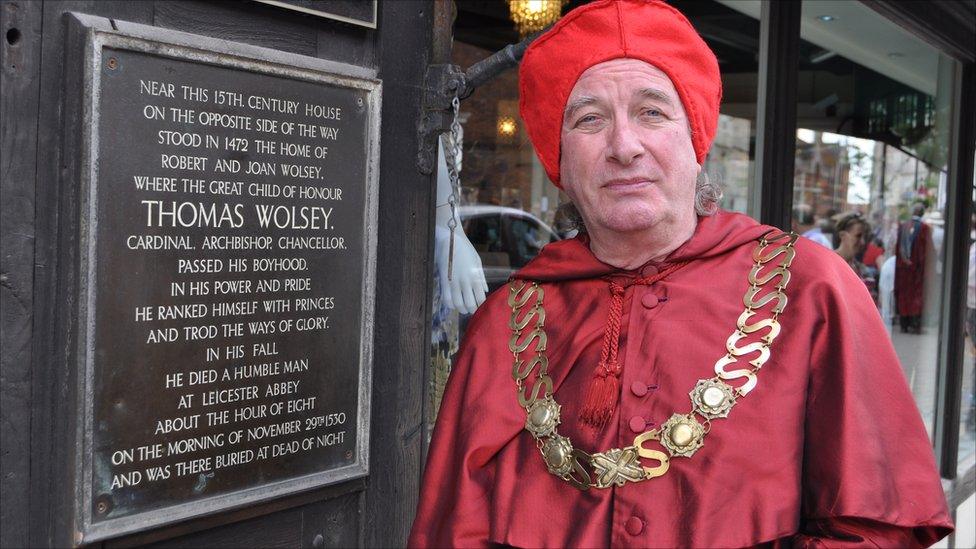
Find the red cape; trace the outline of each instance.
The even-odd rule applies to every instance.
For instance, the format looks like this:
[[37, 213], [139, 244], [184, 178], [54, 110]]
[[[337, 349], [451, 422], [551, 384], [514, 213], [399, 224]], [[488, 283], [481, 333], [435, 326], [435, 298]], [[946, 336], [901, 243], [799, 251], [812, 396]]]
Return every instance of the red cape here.
[[909, 238], [906, 233], [910, 231], [913, 220], [900, 224], [896, 244], [895, 294], [897, 309], [897, 314], [904, 316], [914, 316], [923, 314], [924, 306], [924, 296], [925, 276], [927, 264], [932, 258], [927, 257], [932, 238], [932, 231], [930, 226], [923, 222], [919, 224], [918, 233], [913, 240], [908, 256], [904, 256], [901, 244], [902, 238]]
[[[495, 292], [472, 318], [443, 399], [429, 452], [417, 516], [409, 541], [410, 546], [653, 546], [735, 547], [761, 544], [810, 546], [870, 543], [898, 547], [928, 545], [950, 533], [952, 528], [929, 440], [882, 322], [863, 284], [838, 255], [806, 239], [798, 239], [787, 294], [790, 302], [780, 319], [783, 328], [752, 392], [737, 403], [727, 419], [715, 420], [702, 448], [691, 458], [674, 458], [665, 476], [619, 488], [581, 492], [548, 472], [532, 437], [523, 430], [526, 416], [518, 404], [511, 372], [508, 290]], [[631, 424], [659, 425], [674, 413], [690, 410], [689, 392], [698, 379], [709, 378], [741, 311], [757, 237], [772, 229], [739, 214], [724, 212], [701, 219], [693, 237], [664, 261], [691, 263], [651, 286], [632, 286], [625, 292], [619, 352], [623, 362], [620, 400], [608, 426], [600, 434], [577, 425], [579, 407], [600, 353], [609, 303], [607, 275], [634, 277], [638, 271], [620, 271], [595, 259], [583, 238], [550, 244], [515, 277], [544, 282], [549, 365], [556, 399], [562, 406], [560, 432], [588, 453], [629, 446], [636, 435]]]

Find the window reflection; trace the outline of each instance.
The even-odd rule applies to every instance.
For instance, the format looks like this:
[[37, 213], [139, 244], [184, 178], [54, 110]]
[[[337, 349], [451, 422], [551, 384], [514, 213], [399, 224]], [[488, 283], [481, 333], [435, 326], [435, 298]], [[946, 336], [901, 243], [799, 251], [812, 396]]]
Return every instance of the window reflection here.
[[[960, 430], [958, 460], [958, 474], [962, 477], [976, 462], [976, 212], [971, 217], [969, 243], [965, 328], [966, 334], [962, 382], [962, 394], [960, 416]], [[974, 179], [974, 202], [976, 202], [976, 177]]]
[[720, 113], [716, 137], [706, 159], [704, 168], [708, 174], [723, 185], [722, 209], [754, 214], [748, 210], [750, 190], [754, 179], [754, 154], [755, 124], [753, 120]]
[[[856, 216], [865, 222], [858, 253], [849, 261], [872, 294], [889, 333], [931, 438], [934, 425], [942, 298], [947, 166], [954, 62], [929, 45], [902, 30], [862, 4], [843, 2], [804, 2], [801, 24], [801, 36], [793, 208], [794, 230], [842, 253], [840, 224]], [[829, 11], [831, 20], [818, 17]]]
[[758, 92], [759, 13], [744, 10], [742, 1], [721, 1], [675, 0], [670, 3], [684, 13], [718, 58], [722, 77], [723, 93], [716, 135], [703, 167], [712, 179], [723, 185], [722, 208], [758, 216], [759, 212], [749, 211], [749, 198], [754, 184], [756, 121], [756, 103]]
[[462, 224], [465, 232], [481, 258], [490, 291], [493, 291], [505, 283], [514, 272], [525, 265], [539, 253], [544, 245], [561, 239], [550, 227], [533, 215], [515, 208], [486, 205], [462, 206], [461, 211]]

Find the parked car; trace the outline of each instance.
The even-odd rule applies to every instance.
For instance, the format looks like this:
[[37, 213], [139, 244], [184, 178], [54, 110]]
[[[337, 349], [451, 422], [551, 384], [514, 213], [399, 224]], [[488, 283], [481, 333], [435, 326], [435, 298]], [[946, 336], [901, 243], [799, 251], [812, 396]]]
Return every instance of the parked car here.
[[490, 292], [506, 283], [510, 275], [533, 259], [546, 244], [559, 240], [560, 236], [547, 225], [533, 215], [515, 208], [490, 205], [461, 206], [459, 212], [465, 234], [478, 252], [481, 259]]

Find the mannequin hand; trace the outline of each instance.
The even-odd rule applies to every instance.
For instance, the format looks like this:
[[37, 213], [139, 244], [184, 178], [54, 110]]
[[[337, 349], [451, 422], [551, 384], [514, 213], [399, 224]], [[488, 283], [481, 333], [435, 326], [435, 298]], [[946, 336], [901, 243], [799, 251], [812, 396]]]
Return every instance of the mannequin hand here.
[[488, 288], [485, 278], [480, 257], [459, 226], [455, 231], [454, 244], [453, 276], [448, 281], [448, 268], [450, 252], [450, 230], [438, 225], [435, 229], [435, 266], [439, 279], [442, 299], [445, 304], [463, 314], [471, 314], [485, 301]]

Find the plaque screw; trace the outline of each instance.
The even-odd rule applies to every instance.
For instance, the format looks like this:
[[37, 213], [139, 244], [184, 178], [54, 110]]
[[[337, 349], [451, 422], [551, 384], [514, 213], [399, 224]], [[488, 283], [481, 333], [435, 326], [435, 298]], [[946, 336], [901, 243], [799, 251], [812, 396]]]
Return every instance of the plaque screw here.
[[348, 459], [352, 459], [353, 455], [353, 452], [350, 450], [345, 452], [345, 458]]
[[102, 496], [96, 503], [96, 513], [99, 515], [103, 515], [109, 512], [110, 508], [108, 496]]
[[95, 504], [95, 511], [97, 515], [105, 515], [112, 511], [113, 506], [111, 496], [107, 494], [102, 494], [96, 499]]
[[361, 98], [357, 98], [357, 104], [360, 108], [361, 107], [363, 106], [363, 99]]
[[118, 66], [118, 62], [116, 58], [113, 57], [108, 59], [107, 63], [107, 67], [111, 70], [115, 70]]
[[322, 535], [321, 534], [317, 534], [314, 538], [312, 542], [312, 546], [317, 549], [320, 548], [324, 547], [324, 539]]

